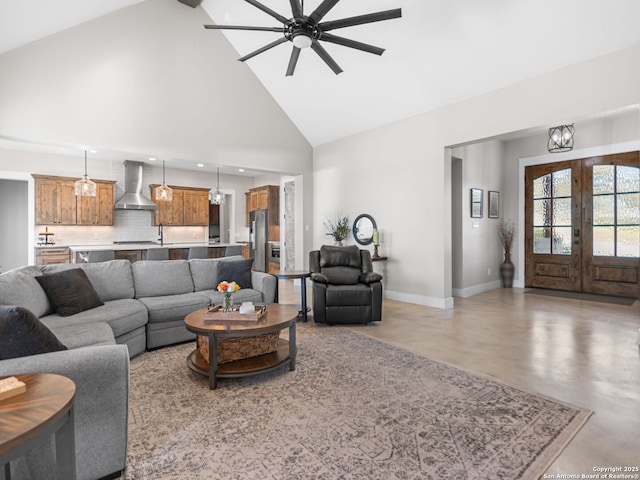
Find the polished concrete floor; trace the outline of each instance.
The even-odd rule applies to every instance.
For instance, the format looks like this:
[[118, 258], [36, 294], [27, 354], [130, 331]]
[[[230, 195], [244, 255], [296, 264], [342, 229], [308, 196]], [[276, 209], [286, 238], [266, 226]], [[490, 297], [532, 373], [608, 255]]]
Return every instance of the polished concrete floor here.
[[[579, 476], [597, 473], [594, 469], [600, 467], [640, 467], [640, 351], [636, 343], [640, 327], [640, 301], [628, 306], [527, 294], [525, 289], [495, 289], [469, 298], [456, 298], [454, 309], [443, 310], [388, 300], [383, 302], [383, 321], [378, 324], [349, 326], [353, 329], [429, 357], [493, 376], [515, 386], [592, 410], [592, 416], [547, 471], [549, 478], [559, 478], [558, 474]], [[300, 290], [290, 281], [280, 281], [280, 303], [299, 303]]]

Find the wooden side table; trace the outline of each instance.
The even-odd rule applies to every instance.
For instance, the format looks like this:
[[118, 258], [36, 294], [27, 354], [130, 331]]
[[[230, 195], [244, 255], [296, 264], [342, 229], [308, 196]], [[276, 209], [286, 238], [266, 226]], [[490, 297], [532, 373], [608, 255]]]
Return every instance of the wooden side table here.
[[27, 374], [15, 376], [26, 385], [26, 392], [0, 401], [0, 466], [4, 465], [5, 480], [11, 480], [10, 461], [23, 455], [55, 433], [57, 472], [57, 478], [61, 480], [76, 480], [74, 421], [73, 407], [76, 389], [73, 381], [63, 376], [51, 374]]

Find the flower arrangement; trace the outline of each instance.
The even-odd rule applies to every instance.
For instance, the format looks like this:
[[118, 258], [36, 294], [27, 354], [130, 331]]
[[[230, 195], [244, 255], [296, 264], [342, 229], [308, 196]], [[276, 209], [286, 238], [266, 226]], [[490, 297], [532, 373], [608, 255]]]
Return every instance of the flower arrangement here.
[[498, 234], [503, 248], [506, 254], [510, 255], [511, 251], [511, 247], [513, 240], [515, 236], [515, 224], [510, 220], [501, 220], [498, 226]]
[[218, 291], [224, 294], [224, 301], [223, 312], [228, 312], [232, 310], [231, 299], [231, 294], [237, 291], [241, 288], [236, 282], [221, 281], [217, 286]]
[[337, 242], [341, 242], [346, 239], [347, 239], [351, 231], [350, 226], [350, 222], [348, 216], [339, 216], [334, 220], [328, 220], [324, 225], [328, 230], [327, 235], [331, 236]]

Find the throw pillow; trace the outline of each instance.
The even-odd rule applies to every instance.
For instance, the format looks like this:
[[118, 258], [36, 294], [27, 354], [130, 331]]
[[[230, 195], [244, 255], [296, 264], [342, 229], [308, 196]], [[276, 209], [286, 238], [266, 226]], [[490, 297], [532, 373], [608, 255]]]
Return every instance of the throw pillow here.
[[23, 307], [0, 307], [0, 360], [65, 350], [67, 349], [47, 327], [29, 310]]
[[95, 290], [84, 271], [79, 268], [75, 268], [36, 278], [46, 293], [52, 305], [60, 316], [66, 317], [104, 304]]
[[252, 288], [251, 275], [251, 270], [253, 262], [253, 259], [242, 259], [244, 260], [225, 261], [221, 261], [218, 263], [217, 274], [218, 281], [236, 282], [242, 289], [248, 288]]

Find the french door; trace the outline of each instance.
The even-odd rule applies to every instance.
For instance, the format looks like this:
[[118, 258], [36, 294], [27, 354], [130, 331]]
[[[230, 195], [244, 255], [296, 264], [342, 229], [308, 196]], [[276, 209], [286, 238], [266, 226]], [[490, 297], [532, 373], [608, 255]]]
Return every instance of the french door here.
[[640, 297], [640, 152], [626, 153], [527, 167], [525, 171], [525, 286], [635, 297]]

